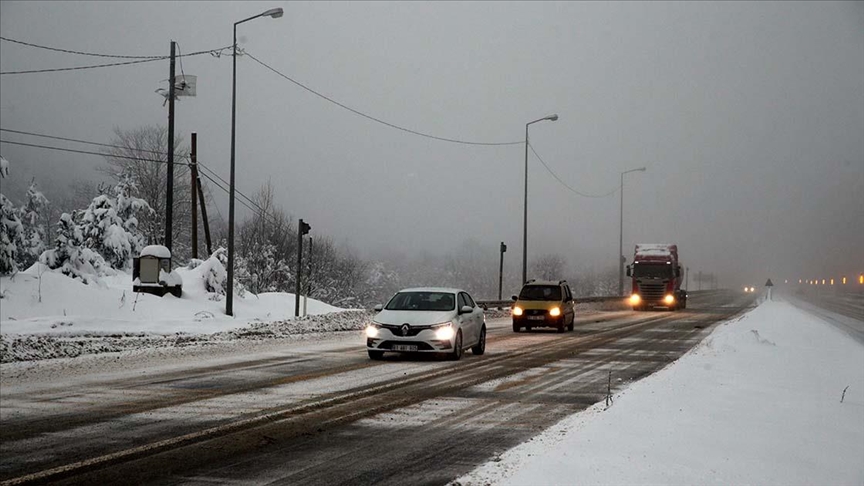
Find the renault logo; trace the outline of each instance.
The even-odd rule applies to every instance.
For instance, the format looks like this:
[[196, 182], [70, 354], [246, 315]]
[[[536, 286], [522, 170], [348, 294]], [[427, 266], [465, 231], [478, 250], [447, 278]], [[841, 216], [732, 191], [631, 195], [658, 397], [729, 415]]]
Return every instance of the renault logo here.
[[410, 329], [410, 325], [406, 323], [401, 326], [402, 337], [403, 336], [407, 336], [409, 333]]

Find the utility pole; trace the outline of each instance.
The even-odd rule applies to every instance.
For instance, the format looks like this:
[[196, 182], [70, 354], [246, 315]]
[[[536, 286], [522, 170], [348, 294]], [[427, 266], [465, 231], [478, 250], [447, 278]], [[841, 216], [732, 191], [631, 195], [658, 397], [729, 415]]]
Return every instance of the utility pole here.
[[197, 158], [197, 133], [193, 132], [191, 135], [191, 152], [190, 159], [191, 189], [192, 219], [191, 237], [192, 235], [192, 258], [198, 259], [198, 242], [197, 203], [197, 172], [196, 168]]
[[700, 270], [697, 275], [698, 289], [699, 290], [701, 291], [702, 281], [702, 273]]
[[685, 286], [685, 290], [689, 290], [689, 267], [685, 267], [685, 273], [686, 277]]
[[174, 142], [174, 108], [175, 86], [175, 42], [172, 40], [170, 44], [170, 57], [169, 80], [168, 101], [169, 113], [167, 167], [166, 211], [166, 219], [164, 244], [170, 251], [172, 247], [173, 217], [173, 184]]
[[300, 311], [301, 280], [302, 274], [302, 251], [303, 235], [308, 234], [311, 228], [309, 224], [300, 219], [298, 226], [297, 261], [295, 283], [295, 317], [299, 317]]
[[500, 251], [499, 274], [499, 285], [498, 300], [501, 301], [502, 299], [503, 273], [503, 262], [504, 254], [507, 250], [507, 247], [504, 242], [500, 242]]

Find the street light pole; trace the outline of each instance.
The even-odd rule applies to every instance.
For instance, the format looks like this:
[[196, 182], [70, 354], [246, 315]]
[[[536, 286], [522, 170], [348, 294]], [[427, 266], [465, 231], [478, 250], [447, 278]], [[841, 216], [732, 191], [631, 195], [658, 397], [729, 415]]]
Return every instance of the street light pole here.
[[527, 280], [527, 231], [528, 179], [528, 150], [529, 146], [528, 129], [530, 125], [538, 122], [548, 120], [553, 122], [558, 120], [558, 114], [554, 114], [530, 122], [526, 124], [525, 137], [525, 149], [524, 184], [524, 199], [523, 222], [523, 251], [522, 274], [522, 283], [524, 284]]
[[283, 8], [275, 8], [234, 23], [233, 30], [232, 59], [232, 107], [231, 130], [230, 165], [229, 217], [227, 287], [226, 306], [226, 315], [233, 315], [233, 289], [234, 267], [234, 244], [235, 196], [235, 162], [236, 106], [237, 38], [237, 26], [243, 23], [256, 18], [266, 16], [277, 19], [283, 15]]
[[646, 171], [646, 167], [640, 167], [642, 168], [633, 169], [626, 171], [620, 173], [620, 186], [619, 190], [620, 194], [620, 208], [619, 231], [619, 247], [618, 258], [619, 262], [618, 279], [618, 295], [623, 297], [623, 282], [624, 264], [625, 258], [623, 254], [623, 201], [624, 175], [631, 172], [642, 171], [642, 172]]

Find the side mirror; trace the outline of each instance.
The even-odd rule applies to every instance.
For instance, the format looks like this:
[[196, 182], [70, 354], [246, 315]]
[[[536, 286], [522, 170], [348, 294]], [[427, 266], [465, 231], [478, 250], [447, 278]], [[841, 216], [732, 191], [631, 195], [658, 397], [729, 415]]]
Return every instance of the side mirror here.
[[676, 276], [680, 277], [682, 274], [682, 269], [680, 265], [678, 266], [677, 267], [677, 272]]
[[518, 297], [515, 295], [514, 295], [511, 297], [514, 302], [518, 300]]
[[631, 267], [629, 264], [626, 268], [626, 276], [630, 277], [632, 276], [632, 272]]
[[374, 307], [374, 311], [379, 312], [383, 310], [383, 306], [382, 304], [378, 304]]
[[472, 313], [474, 309], [473, 307], [466, 305], [464, 307], [463, 305], [459, 311], [460, 316], [462, 314]]

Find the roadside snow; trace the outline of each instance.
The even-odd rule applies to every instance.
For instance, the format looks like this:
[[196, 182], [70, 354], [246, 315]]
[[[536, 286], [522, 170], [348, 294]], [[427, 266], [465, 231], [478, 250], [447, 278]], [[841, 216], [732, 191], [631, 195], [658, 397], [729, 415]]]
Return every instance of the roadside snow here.
[[228, 341], [282, 338], [296, 335], [362, 329], [372, 314], [364, 310], [343, 310], [313, 299], [307, 299], [307, 318], [294, 319], [294, 294], [273, 293], [234, 295], [234, 317], [225, 315], [225, 295], [207, 291], [213, 265], [202, 264], [193, 269], [179, 267], [175, 272], [184, 283], [182, 298], [132, 293], [132, 276], [125, 273], [95, 279], [88, 285], [37, 264], [26, 271], [0, 280], [0, 362], [39, 360], [143, 349], [214, 344]]
[[617, 394], [613, 405], [605, 410], [603, 402], [565, 419], [543, 433], [457, 480], [454, 484], [471, 485], [640, 484], [689, 485], [765, 484], [774, 485], [864, 485], [864, 347], [822, 320], [783, 302], [767, 302], [740, 318], [720, 326], [696, 348], [675, 363]]

